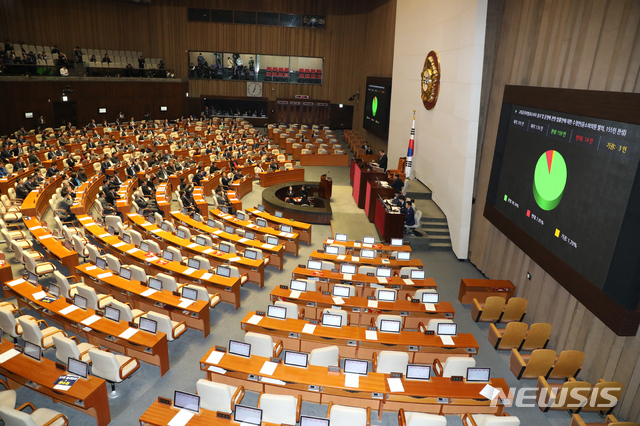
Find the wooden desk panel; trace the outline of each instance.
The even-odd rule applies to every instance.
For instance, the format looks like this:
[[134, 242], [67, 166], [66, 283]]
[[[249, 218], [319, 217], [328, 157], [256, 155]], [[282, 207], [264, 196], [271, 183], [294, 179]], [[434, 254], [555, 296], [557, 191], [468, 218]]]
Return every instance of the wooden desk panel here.
[[25, 226], [27, 227], [33, 236], [51, 257], [55, 258], [71, 272], [72, 272], [79, 263], [79, 258], [76, 251], [67, 249], [62, 242], [51, 234], [48, 229], [44, 228], [37, 219], [33, 218], [28, 220], [23, 217]]
[[234, 181], [231, 185], [231, 188], [236, 192], [238, 199], [242, 199], [246, 194], [252, 191], [253, 185], [253, 178], [242, 178], [244, 179]]
[[349, 166], [349, 158], [348, 154], [300, 154], [300, 164], [303, 166]]
[[293, 227], [300, 237], [300, 241], [305, 241], [309, 246], [311, 243], [312, 225], [307, 223], [296, 221], [292, 221], [289, 219], [283, 218], [279, 218], [267, 212], [261, 212], [257, 209], [253, 208], [248, 208], [244, 210], [251, 215], [265, 219], [270, 227], [276, 227], [282, 224], [288, 225]]
[[324, 241], [323, 246], [333, 245], [344, 246], [347, 250], [358, 251], [358, 252], [363, 249], [374, 249], [381, 252], [387, 253], [391, 253], [395, 251], [412, 252], [411, 245], [394, 246], [387, 244], [382, 244], [378, 243], [374, 244], [365, 244], [360, 241], [349, 241], [343, 242], [328, 238]]
[[[61, 375], [66, 373], [56, 368], [54, 362], [42, 357], [40, 363], [23, 354], [20, 354], [0, 364], [0, 374], [5, 376], [10, 389], [16, 389], [25, 386], [50, 398], [55, 402], [62, 403], [95, 418], [98, 426], [107, 426], [111, 420], [105, 380], [90, 375], [86, 380], [80, 379], [73, 384], [68, 390], [63, 392], [53, 389], [54, 384]], [[0, 352], [3, 353], [14, 348], [13, 344], [5, 340], [0, 345]]]
[[462, 304], [472, 304], [474, 297], [481, 303], [485, 302], [487, 297], [494, 296], [504, 297], [507, 301], [515, 295], [515, 286], [508, 280], [473, 279], [462, 279], [461, 281], [458, 299]]
[[259, 173], [260, 183], [261, 187], [269, 187], [278, 184], [290, 182], [305, 181], [305, 173], [304, 169], [291, 169], [289, 170], [281, 170], [273, 172], [267, 172]]
[[45, 211], [50, 208], [48, 202], [49, 200], [60, 186], [63, 179], [63, 176], [57, 176], [46, 183], [39, 189], [35, 189], [30, 192], [22, 204], [21, 209], [23, 216], [36, 217], [38, 214], [42, 217]]
[[[169, 423], [180, 410], [174, 407], [155, 401], [143, 414], [139, 420], [141, 426], [168, 426]], [[189, 426], [237, 426], [240, 424], [233, 422], [233, 414], [230, 419], [217, 418], [217, 412], [200, 408], [200, 413], [191, 418], [188, 423]], [[272, 423], [263, 422], [261, 426], [280, 426]]]
[[322, 260], [332, 262], [337, 265], [341, 263], [348, 263], [363, 266], [385, 267], [390, 268], [397, 272], [403, 267], [414, 267], [422, 269], [423, 265], [421, 260], [417, 259], [411, 259], [407, 261], [402, 260], [402, 261], [380, 257], [377, 257], [372, 259], [359, 256], [345, 255], [332, 255], [324, 253], [320, 253], [319, 251], [315, 251], [310, 254], [310, 259]]
[[8, 189], [13, 188], [18, 181], [23, 178], [28, 176], [33, 173], [39, 168], [35, 167], [30, 167], [28, 168], [16, 173], [12, 173], [8, 176], [0, 179], [0, 194], [9, 196]]

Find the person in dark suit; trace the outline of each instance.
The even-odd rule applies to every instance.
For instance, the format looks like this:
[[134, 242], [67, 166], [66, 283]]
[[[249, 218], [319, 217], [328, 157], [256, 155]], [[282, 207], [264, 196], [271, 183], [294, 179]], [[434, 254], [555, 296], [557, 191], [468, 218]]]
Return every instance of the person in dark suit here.
[[31, 151], [30, 156], [29, 154], [28, 160], [30, 165], [37, 165], [41, 163], [40, 159], [39, 159], [35, 153], [35, 151]]
[[48, 170], [47, 169], [46, 176], [48, 178], [54, 176], [58, 173], [57, 165], [54, 162]]
[[167, 181], [169, 176], [163, 165], [161, 165], [159, 170], [157, 171], [156, 175], [160, 181]]
[[399, 178], [399, 174], [397, 172], [395, 175], [395, 178], [391, 185], [394, 190], [394, 192], [402, 192], [402, 189], [404, 185], [403, 181]]
[[18, 159], [14, 165], [14, 172], [22, 170], [27, 168], [28, 167], [24, 160], [22, 158], [18, 158]]
[[380, 150], [379, 153], [380, 156], [378, 164], [380, 168], [381, 168], [385, 171], [386, 171], [388, 162], [388, 159], [384, 150]]
[[110, 168], [112, 165], [108, 155], [109, 155], [108, 153], [106, 157], [104, 160], [101, 164], [101, 171], [102, 173], [106, 173], [106, 170]]
[[[405, 213], [405, 227], [408, 226], [414, 226], [415, 224], [415, 214], [411, 201], [407, 201], [404, 205], [406, 206], [401, 209], [401, 213]], [[411, 230], [405, 229], [406, 234], [407, 233], [412, 232]]]
[[129, 178], [133, 178], [136, 176], [136, 172], [134, 167], [130, 162], [129, 164], [125, 169], [125, 175]]

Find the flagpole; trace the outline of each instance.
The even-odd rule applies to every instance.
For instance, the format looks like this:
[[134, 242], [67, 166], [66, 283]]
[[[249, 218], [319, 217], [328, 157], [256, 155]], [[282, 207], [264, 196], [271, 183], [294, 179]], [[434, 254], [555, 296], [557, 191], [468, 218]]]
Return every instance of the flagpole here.
[[405, 186], [409, 179], [410, 180], [412, 169], [412, 161], [414, 150], [415, 125], [415, 114], [416, 110], [413, 110], [413, 120], [410, 137], [407, 155], [405, 165]]

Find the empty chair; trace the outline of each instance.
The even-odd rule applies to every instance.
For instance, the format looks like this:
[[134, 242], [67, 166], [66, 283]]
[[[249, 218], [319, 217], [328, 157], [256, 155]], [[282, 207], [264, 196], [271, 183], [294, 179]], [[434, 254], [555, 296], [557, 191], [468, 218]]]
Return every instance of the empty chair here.
[[607, 414], [611, 414], [621, 397], [623, 386], [621, 382], [605, 381], [604, 379], [600, 379], [593, 387], [589, 396], [587, 404], [584, 405], [581, 410], [583, 412], [597, 412]]
[[434, 374], [439, 377], [444, 377], [461, 376], [466, 377], [467, 369], [476, 367], [476, 360], [472, 357], [462, 357], [464, 356], [456, 357], [452, 356], [447, 358], [443, 364], [437, 359], [434, 360], [433, 367]]
[[328, 346], [314, 349], [310, 352], [308, 361], [309, 365], [319, 366], [323, 367], [334, 366], [340, 366], [339, 353], [339, 346]]
[[196, 391], [200, 398], [200, 403], [201, 407], [207, 410], [215, 411], [229, 414], [235, 411], [235, 405], [241, 403], [244, 397], [245, 391], [243, 386], [236, 387], [203, 379], [199, 379], [196, 384]]
[[440, 415], [430, 414], [418, 412], [407, 412], [401, 407], [398, 413], [398, 426], [447, 426], [447, 421], [445, 415]]
[[111, 384], [111, 392], [109, 392], [109, 398], [115, 398], [119, 396], [119, 392], [115, 389], [115, 383], [119, 383], [128, 378], [141, 366], [137, 358], [114, 354], [106, 350], [95, 349], [89, 349], [89, 353], [92, 364], [92, 374], [105, 380]]
[[89, 257], [89, 250], [86, 245], [86, 240], [84, 240], [77, 235], [73, 235], [72, 238], [73, 246], [75, 251], [81, 256], [85, 259]]
[[530, 354], [521, 354], [512, 348], [510, 362], [510, 368], [513, 374], [519, 379], [536, 379], [540, 376], [546, 377], [552, 369], [555, 363], [556, 357], [556, 352], [549, 349], [539, 349], [535, 350]]
[[107, 264], [107, 268], [114, 272], [118, 273], [120, 271], [121, 265], [121, 264], [118, 258], [110, 254], [106, 254], [105, 257]]
[[177, 229], [183, 232], [184, 232], [185, 236], [184, 238], [189, 239], [191, 239], [191, 233], [189, 229], [183, 226], [178, 226]]
[[28, 319], [34, 321], [38, 321], [30, 315], [23, 315], [22, 312], [11, 304], [0, 306], [0, 328], [7, 334], [12, 337], [15, 343], [19, 337], [23, 335], [23, 329], [16, 317], [14, 316], [16, 312], [20, 314], [20, 318]]
[[375, 275], [376, 269], [375, 267], [371, 266], [359, 266], [358, 269], [358, 274], [362, 275], [366, 275], [367, 273], [371, 273]]
[[537, 349], [545, 349], [549, 341], [552, 327], [551, 324], [545, 323], [535, 323], [530, 326], [526, 337], [519, 351], [531, 351]]
[[97, 260], [97, 258], [103, 258], [104, 251], [103, 253], [103, 250], [101, 255], [101, 249], [97, 248], [96, 246], [91, 244], [87, 244], [87, 248], [89, 253], [89, 259], [91, 263], [95, 264]]
[[5, 389], [4, 391], [0, 391], [0, 405], [5, 407], [14, 408], [16, 403], [17, 395], [15, 390], [11, 390], [8, 385], [5, 381], [0, 379], [0, 383]]
[[427, 324], [425, 330], [428, 330], [436, 332], [438, 327], [438, 324], [443, 323], [453, 323], [453, 321], [449, 319], [431, 319]]
[[222, 301], [219, 293], [209, 294], [205, 287], [199, 286], [192, 284], [188, 284], [183, 287], [188, 288], [197, 291], [197, 296], [198, 300], [202, 300], [209, 303], [209, 307], [211, 308], [215, 306]]
[[[211, 238], [207, 235], [199, 235], [196, 237], [201, 237], [205, 239], [206, 243], [206, 246], [211, 247], [213, 246], [213, 242]], [[195, 241], [196, 236], [192, 237]]]
[[328, 408], [327, 417], [329, 418], [331, 426], [370, 426], [371, 409], [370, 407], [364, 408], [359, 408], [340, 405], [335, 405], [330, 401]]
[[341, 309], [325, 308], [322, 312], [323, 316], [326, 313], [334, 315], [338, 315], [342, 317], [342, 326], [346, 326], [350, 325], [350, 314], [346, 311]]
[[555, 379], [566, 380], [570, 377], [576, 377], [580, 371], [585, 357], [585, 352], [574, 350], [566, 350], [561, 352], [559, 356], [557, 357], [553, 368], [546, 378], [549, 380]]
[[149, 280], [144, 269], [138, 266], [134, 265], [129, 265], [129, 268], [131, 272], [131, 276], [132, 280], [134, 280], [145, 283]]
[[163, 273], [158, 273], [156, 277], [162, 282], [162, 286], [163, 290], [172, 291], [172, 292], [177, 291], [185, 285], [181, 284], [183, 285], [177, 283], [174, 277]]
[[52, 337], [56, 351], [56, 359], [64, 364], [68, 364], [68, 359], [72, 358], [83, 361], [89, 362], [90, 358], [88, 352], [91, 348], [96, 348], [93, 344], [81, 342], [74, 336], [66, 337], [61, 333], [55, 333]]
[[604, 423], [587, 423], [581, 418], [579, 414], [573, 414], [571, 421], [570, 426], [638, 426], [638, 423], [618, 421], [612, 414], [608, 415]]
[[131, 243], [136, 246], [139, 246], [143, 239], [142, 235], [137, 231], [131, 229], [126, 232], [131, 236]]
[[518, 322], [512, 322], [507, 324], [506, 328], [502, 329], [498, 329], [494, 324], [491, 323], [487, 337], [496, 350], [507, 350], [514, 349], [519, 350], [524, 341], [527, 334], [528, 326], [526, 323]]
[[146, 317], [157, 322], [157, 331], [164, 333], [167, 337], [167, 341], [172, 341], [176, 339], [182, 335], [187, 329], [185, 322], [172, 321], [170, 317], [166, 315], [151, 311], [145, 314]]
[[240, 279], [241, 284], [243, 284], [248, 280], [248, 276], [245, 274], [241, 275], [238, 268], [234, 266], [228, 266], [231, 272], [230, 276], [236, 278], [240, 278], [241, 280]]
[[329, 270], [335, 269], [335, 265], [333, 262], [323, 261], [322, 262], [322, 269], [331, 271]]
[[480, 414], [473, 414], [466, 413], [463, 417], [463, 425], [466, 426], [519, 426], [520, 422], [518, 418], [514, 416], [510, 416], [506, 413], [501, 416], [496, 415]]
[[300, 415], [302, 398], [300, 394], [296, 397], [289, 395], [282, 395], [263, 393], [261, 392], [258, 399], [257, 407], [262, 409], [262, 421], [266, 423], [296, 425], [300, 420]]
[[332, 244], [327, 247], [332, 247], [337, 249], [339, 254], [342, 255], [346, 255], [346, 247], [342, 245], [336, 245]]
[[[76, 289], [77, 284], [82, 283], [78, 277], [74, 275], [70, 275], [69, 277], [66, 277], [56, 270], [53, 273], [56, 280], [56, 284], [58, 285], [61, 297], [69, 298], [73, 298], [73, 295], [77, 292]], [[70, 284], [68, 280], [75, 280], [75, 284]]]
[[50, 273], [56, 270], [55, 266], [50, 262], [43, 262], [45, 261], [37, 262], [36, 260], [37, 258], [34, 252], [24, 252], [25, 265], [26, 269], [30, 272], [35, 274], [39, 277]]
[[172, 246], [168, 246], [165, 250], [172, 253], [173, 255], [173, 260], [179, 262], [183, 261], [183, 260], [187, 258], [183, 257], [182, 252], [177, 248]]
[[[15, 409], [6, 405], [0, 405], [0, 415], [6, 426], [65, 426], [69, 424], [67, 417], [57, 411], [46, 408], [37, 409], [32, 403], [27, 402]], [[27, 407], [31, 408], [32, 412], [30, 414], [23, 411]]]
[[536, 401], [540, 409], [544, 412], [551, 410], [561, 411], [580, 412], [582, 408], [586, 404], [592, 389], [591, 384], [585, 381], [577, 381], [572, 377], [566, 382], [550, 385], [542, 375], [538, 377], [536, 389]]
[[[24, 340], [34, 344], [40, 346], [43, 350], [54, 346], [52, 336], [57, 333], [60, 333], [65, 336], [67, 335], [61, 330], [55, 327], [49, 327], [45, 320], [37, 320], [32, 317], [28, 318], [23, 316], [16, 318], [24, 331], [22, 336]], [[40, 324], [44, 324], [46, 328], [42, 330], [39, 328]]]
[[152, 240], [145, 239], [143, 242], [147, 243], [149, 247], [149, 252], [158, 255], [160, 255], [162, 251], [158, 243]]
[[502, 315], [505, 304], [505, 298], [498, 296], [492, 296], [486, 298], [485, 304], [480, 304], [477, 299], [474, 298], [472, 302], [472, 317], [475, 322], [497, 322]]
[[168, 220], [164, 220], [162, 223], [161, 227], [165, 230], [172, 233], [175, 233], [175, 228], [173, 224], [169, 221]]
[[94, 288], [87, 286], [83, 284], [79, 284], [76, 286], [76, 290], [79, 295], [87, 299], [87, 308], [94, 310], [101, 310], [112, 302], [113, 298], [111, 295], [101, 294], [97, 294]]
[[121, 302], [116, 299], [113, 299], [110, 304], [111, 307], [120, 310], [120, 320], [128, 322], [139, 322], [139, 317], [144, 316], [145, 312], [139, 309], [135, 309], [128, 303]]
[[528, 303], [527, 299], [515, 297], [511, 297], [506, 304], [502, 315], [499, 322], [503, 323], [514, 322], [521, 322], [526, 314], [526, 310]]
[[378, 373], [390, 374], [393, 373], [401, 373], [405, 375], [409, 361], [409, 354], [405, 352], [395, 351], [380, 351], [379, 355], [373, 352], [372, 361], [373, 370]]
[[198, 260], [200, 263], [200, 269], [206, 270], [210, 270], [212, 269], [211, 266], [209, 259], [206, 258], [198, 255], [196, 255], [192, 257], [194, 258], [192, 259]]
[[271, 336], [252, 332], [246, 332], [243, 340], [251, 345], [251, 354], [263, 357], [278, 357], [282, 351], [283, 345], [282, 340], [280, 340], [275, 344]]
[[304, 319], [304, 308], [299, 308], [295, 303], [289, 302], [279, 301], [275, 301], [274, 306], [284, 307], [286, 310], [286, 317], [296, 319]]
[[374, 324], [376, 328], [380, 329], [381, 322], [382, 320], [399, 321], [402, 328], [402, 322], [403, 324], [402, 317], [399, 315], [385, 314], [380, 314], [375, 318], [375, 322], [373, 322], [373, 317], [372, 320], [373, 326]]
[[119, 230], [119, 225], [125, 227], [123, 228], [128, 228], [128, 226], [126, 226], [122, 223], [122, 219], [118, 216], [114, 215], [108, 215], [106, 216], [105, 217], [105, 222], [107, 226], [112, 226], [115, 230]]

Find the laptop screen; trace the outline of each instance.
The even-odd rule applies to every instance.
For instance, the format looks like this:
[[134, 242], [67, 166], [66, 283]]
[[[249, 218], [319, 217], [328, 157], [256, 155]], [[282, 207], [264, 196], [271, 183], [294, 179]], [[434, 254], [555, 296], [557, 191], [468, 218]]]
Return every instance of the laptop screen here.
[[322, 263], [321, 261], [313, 260], [308, 260], [307, 263], [307, 268], [313, 270], [321, 270], [322, 268]]
[[189, 257], [187, 264], [187, 265], [189, 268], [200, 269], [200, 261], [196, 259], [190, 258]]
[[192, 412], [199, 413], [200, 405], [200, 396], [176, 390], [174, 393], [174, 407], [181, 409], [185, 409]]
[[397, 260], [406, 261], [410, 260], [411, 256], [411, 252], [398, 252], [397, 255]]
[[111, 306], [106, 306], [105, 309], [105, 318], [106, 318], [115, 322], [119, 322], [121, 313], [120, 310]]
[[335, 236], [335, 240], [338, 241], [342, 242], [346, 242], [348, 237], [347, 234], [340, 233], [336, 233]]
[[283, 212], [281, 211], [275, 211], [274, 216], [275, 214], [275, 217], [279, 218], [283, 218]]
[[265, 210], [264, 206], [260, 204], [257, 206], [259, 211], [262, 212], [266, 211]]
[[392, 238], [391, 241], [391, 246], [403, 246], [403, 239], [399, 238]]
[[49, 292], [50, 296], [55, 297], [57, 298], [60, 294], [60, 290], [58, 286], [54, 284], [50, 284], [48, 290], [48, 294]]
[[224, 213], [227, 213], [228, 215], [228, 208], [225, 206], [220, 206], [220, 210]]
[[230, 267], [218, 265], [216, 269], [216, 274], [221, 276], [224, 277], [230, 277], [231, 273]]
[[329, 426], [329, 420], [330, 419], [307, 416], [300, 416], [300, 426]]
[[120, 266], [119, 276], [122, 278], [126, 280], [130, 280], [132, 275], [132, 273], [130, 269]]
[[242, 342], [233, 340], [229, 340], [229, 353], [235, 355], [246, 357], [250, 357], [251, 349], [251, 345], [247, 343]]
[[144, 317], [140, 317], [139, 328], [144, 331], [154, 334], [156, 334], [157, 328], [157, 321], [149, 319]]
[[284, 351], [284, 364], [293, 366], [306, 368], [308, 365], [308, 353], [289, 351]]
[[267, 244], [273, 245], [275, 246], [279, 244], [278, 238], [274, 236], [267, 236], [266, 241], [267, 239]]
[[242, 221], [246, 220], [244, 212], [238, 211], [237, 210], [236, 215], [237, 219], [242, 220]]
[[291, 233], [292, 231], [292, 227], [289, 225], [282, 225], [281, 224], [280, 229], [282, 232]]
[[416, 269], [412, 269], [410, 272], [410, 279], [425, 279], [425, 270]]
[[219, 251], [226, 253], [230, 253], [230, 247], [228, 244], [220, 242], [218, 247]]
[[214, 220], [210, 219], [207, 220], [207, 225], [213, 228], [216, 228], [216, 224]]
[[306, 292], [307, 286], [307, 282], [299, 280], [292, 279], [290, 282], [290, 289], [293, 290], [297, 291]]
[[224, 233], [225, 232], [229, 234], [234, 234], [235, 232], [235, 228], [229, 225], [225, 225], [224, 229]]
[[75, 305], [84, 310], [88, 309], [87, 308], [87, 300], [86, 298], [79, 295], [80, 294], [75, 294], [74, 297], [74, 305]]
[[198, 291], [195, 289], [187, 287], [183, 287], [182, 290], [182, 296], [187, 299], [193, 300], [194, 301], [198, 300]]
[[38, 276], [35, 274], [31, 272], [28, 272], [27, 275], [27, 281], [32, 284], [37, 286], [38, 284]]
[[366, 244], [375, 244], [375, 238], [370, 236], [366, 236], [364, 237], [363, 238], [363, 243]]
[[163, 250], [162, 257], [163, 259], [169, 261], [173, 261], [173, 253], [165, 250], [164, 252]]
[[257, 225], [261, 227], [267, 227], [267, 221], [265, 219], [259, 218], [256, 220]]
[[207, 244], [207, 242], [205, 238], [201, 236], [197, 236], [195, 240], [198, 245], [206, 246]]
[[392, 276], [392, 270], [391, 268], [381, 267], [377, 267], [376, 270], [376, 277], [389, 278]]
[[346, 264], [341, 264], [341, 266], [340, 270], [342, 274], [349, 274], [351, 275], [356, 274], [356, 265]]
[[457, 334], [457, 324], [455, 323], [438, 323], [437, 328], [437, 335], [452, 336], [456, 336]]
[[407, 364], [406, 379], [413, 380], [430, 380], [431, 372], [431, 365], [411, 364]]
[[148, 280], [149, 286], [149, 287], [158, 291], [161, 291], [162, 289], [162, 282], [160, 279], [152, 277], [149, 277], [149, 282]]
[[245, 238], [252, 240], [255, 240], [255, 233], [251, 231], [245, 231]]
[[379, 327], [380, 332], [395, 333], [400, 333], [401, 329], [401, 321], [395, 320], [390, 320], [382, 319], [380, 322], [380, 329]]
[[180, 230], [177, 230], [176, 234], [178, 238], [182, 238], [182, 239], [186, 238], [186, 233], [182, 230], [178, 229]]
[[344, 297], [348, 297], [350, 296], [351, 288], [346, 286], [338, 285], [334, 285], [332, 290], [332, 294], [333, 296]]
[[422, 294], [422, 298], [421, 302], [424, 303], [436, 304], [439, 303], [439, 293], [435, 292], [425, 292], [423, 293]]
[[165, 231], [168, 231], [169, 229], [169, 225], [165, 222], [164, 221], [161, 225], [161, 229]]
[[69, 373], [80, 377], [86, 379], [88, 378], [88, 374], [89, 368], [88, 363], [69, 357], [68, 360], [68, 371]]
[[25, 340], [24, 353], [24, 354], [38, 361], [42, 360], [41, 359], [41, 347], [30, 342], [26, 341]]
[[325, 326], [338, 327], [338, 328], [342, 327], [342, 316], [340, 315], [336, 315], [328, 313], [323, 313], [322, 316], [322, 325]]
[[125, 243], [130, 244], [131, 242], [131, 238], [130, 234], [123, 234], [122, 238]]
[[245, 249], [244, 254], [244, 256], [248, 259], [252, 260], [256, 260], [257, 258], [257, 253], [255, 250], [249, 249]]
[[360, 257], [365, 258], [371, 259], [375, 258], [375, 250], [367, 249], [362, 249], [360, 252]]
[[141, 242], [140, 247], [141, 250], [145, 252], [149, 252], [149, 244], [146, 242]]
[[107, 230], [109, 234], [114, 235], [115, 235], [115, 230], [113, 226], [108, 226]]
[[105, 269], [106, 267], [106, 260], [102, 258], [98, 257], [97, 259], [96, 257], [96, 266], [101, 269]]
[[366, 376], [368, 373], [368, 362], [365, 360], [349, 359], [345, 359], [344, 366], [344, 372], [347, 373], [357, 374]]
[[327, 254], [334, 255], [338, 255], [339, 253], [339, 248], [336, 246], [332, 246], [330, 245], [325, 248], [325, 253]]
[[192, 217], [193, 217], [193, 219], [199, 222], [202, 222], [202, 216], [196, 213], [194, 213]]
[[234, 418], [234, 422], [249, 424], [257, 425], [261, 425], [262, 421], [262, 410], [260, 409], [236, 404], [235, 407]]
[[394, 302], [396, 299], [396, 292], [392, 290], [390, 290], [378, 289], [377, 294], [377, 298], [379, 301]]
[[466, 381], [468, 382], [490, 382], [490, 368], [467, 368]]
[[279, 319], [286, 319], [287, 311], [285, 307], [278, 306], [272, 305], [268, 305], [267, 310], [267, 317]]

